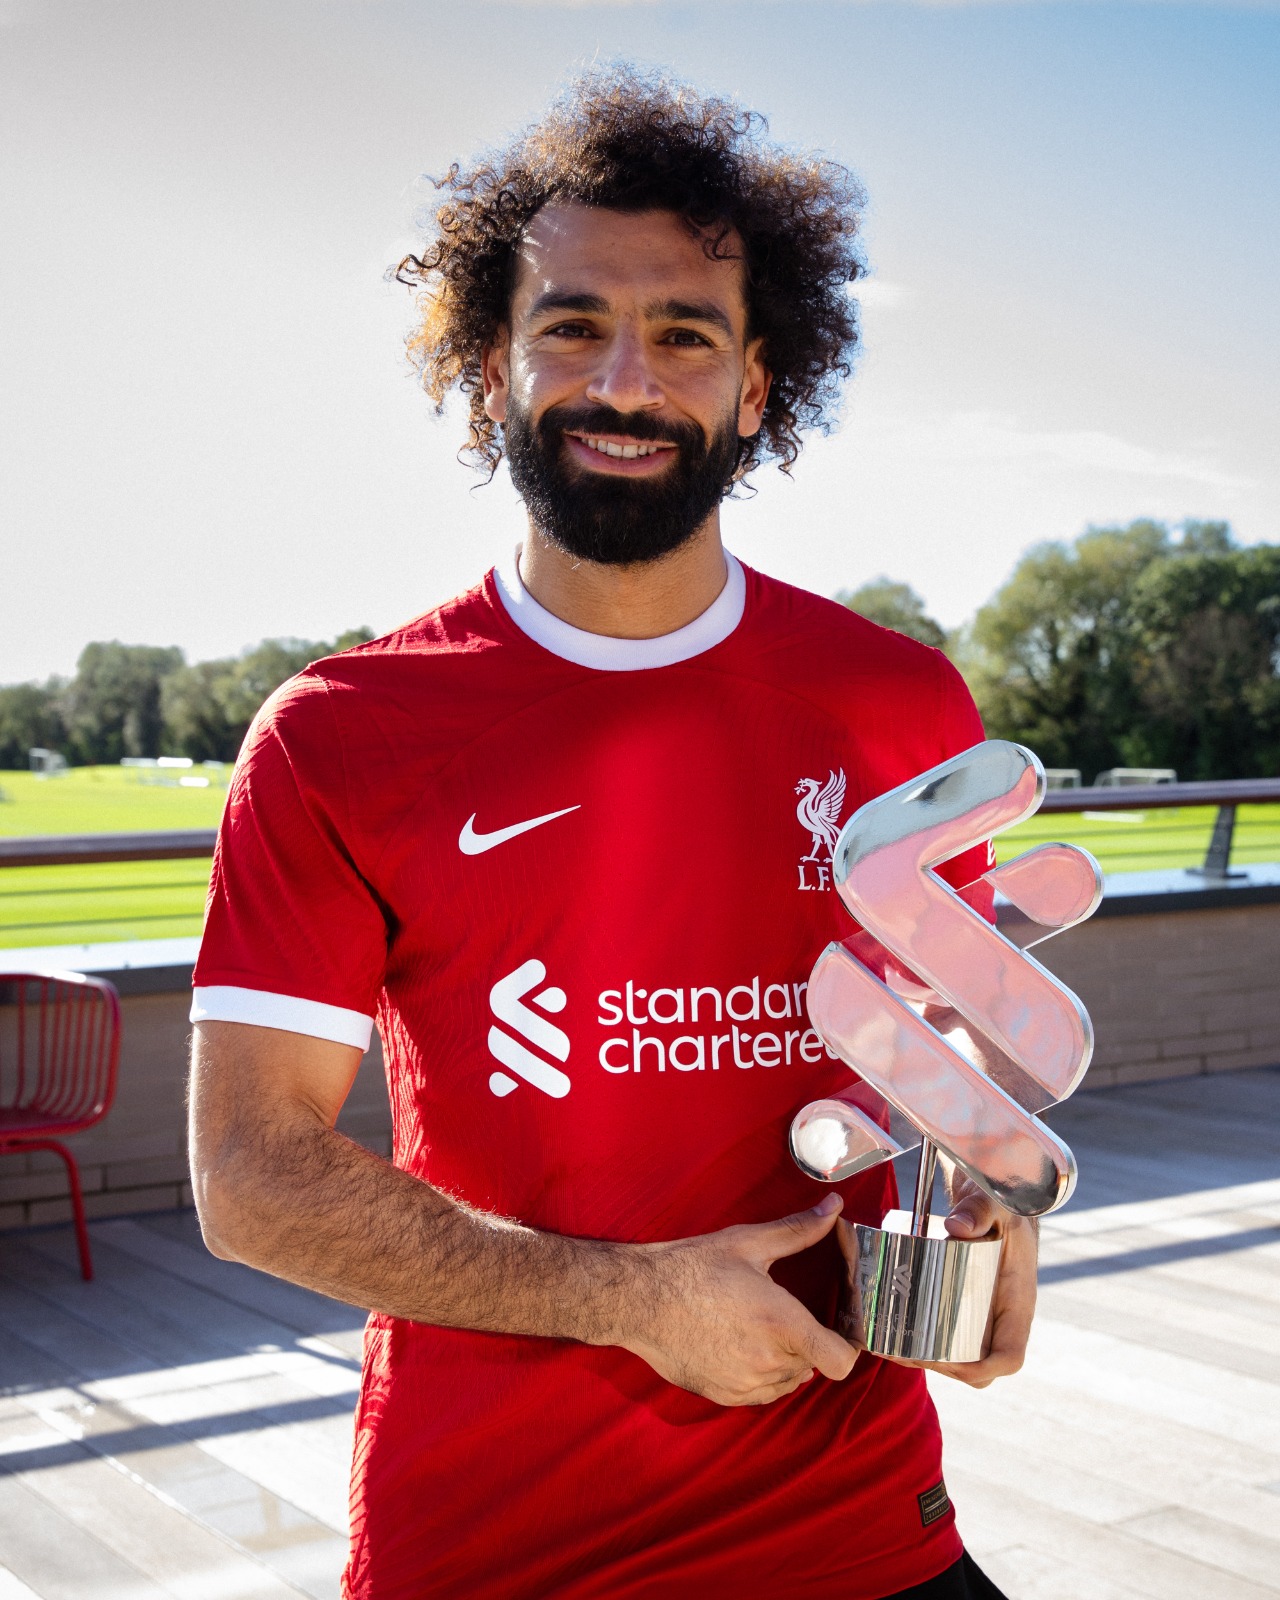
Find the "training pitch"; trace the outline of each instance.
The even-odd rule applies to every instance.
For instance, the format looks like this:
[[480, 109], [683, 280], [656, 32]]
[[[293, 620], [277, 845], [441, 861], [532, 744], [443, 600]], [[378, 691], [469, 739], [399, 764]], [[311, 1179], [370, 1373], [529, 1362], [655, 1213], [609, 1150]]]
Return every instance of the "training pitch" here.
[[[185, 860], [25, 868], [0, 868], [0, 948], [104, 942], [127, 939], [177, 937], [199, 933], [209, 873], [207, 860]], [[189, 769], [74, 768], [47, 778], [24, 772], [0, 771], [0, 836], [81, 834], [216, 828], [221, 815], [229, 770], [197, 767]], [[183, 779], [204, 779], [204, 784], [181, 784]]]
[[[0, 869], [0, 949], [193, 935], [199, 933], [209, 870], [205, 860]], [[76, 768], [44, 778], [24, 772], [0, 772], [0, 836], [75, 834], [215, 828], [221, 815], [229, 769]], [[996, 848], [1002, 862], [1041, 841], [1062, 839], [1092, 850], [1108, 873], [1187, 867], [1203, 859], [1216, 812], [1214, 807], [1038, 817], [1000, 837]], [[1280, 860], [1280, 806], [1253, 806], [1238, 810], [1233, 864]]]

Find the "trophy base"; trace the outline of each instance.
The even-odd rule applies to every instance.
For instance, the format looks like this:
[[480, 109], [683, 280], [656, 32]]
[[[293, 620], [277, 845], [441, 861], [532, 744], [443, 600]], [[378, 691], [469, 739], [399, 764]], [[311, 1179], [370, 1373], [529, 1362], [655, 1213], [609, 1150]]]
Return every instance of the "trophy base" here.
[[1003, 1239], [959, 1240], [947, 1236], [941, 1219], [932, 1218], [927, 1238], [910, 1233], [910, 1213], [891, 1210], [880, 1228], [840, 1221], [837, 1225], [840, 1245], [848, 1264], [849, 1300], [842, 1317], [841, 1333], [855, 1344], [874, 1354], [916, 1361], [959, 1363], [978, 1361], [983, 1357]]

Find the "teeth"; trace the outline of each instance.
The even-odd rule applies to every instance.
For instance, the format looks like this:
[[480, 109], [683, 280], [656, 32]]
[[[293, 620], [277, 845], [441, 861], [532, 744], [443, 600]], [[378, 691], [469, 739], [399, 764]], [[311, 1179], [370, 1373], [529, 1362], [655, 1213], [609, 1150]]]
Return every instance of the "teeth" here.
[[614, 442], [588, 436], [582, 442], [598, 452], [616, 458], [633, 459], [639, 457], [645, 457], [657, 453], [659, 446], [655, 444], [634, 444], [620, 445]]

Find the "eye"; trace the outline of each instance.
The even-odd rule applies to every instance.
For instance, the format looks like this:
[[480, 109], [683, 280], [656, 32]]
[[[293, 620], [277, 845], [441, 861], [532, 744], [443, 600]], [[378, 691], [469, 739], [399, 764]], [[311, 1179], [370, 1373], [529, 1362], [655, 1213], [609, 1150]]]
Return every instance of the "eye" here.
[[544, 330], [543, 337], [548, 337], [574, 339], [582, 339], [594, 337], [593, 330], [587, 325], [580, 323], [561, 323]]
[[670, 331], [665, 337], [663, 342], [684, 348], [710, 347], [710, 341], [694, 330], [689, 328], [678, 328]]

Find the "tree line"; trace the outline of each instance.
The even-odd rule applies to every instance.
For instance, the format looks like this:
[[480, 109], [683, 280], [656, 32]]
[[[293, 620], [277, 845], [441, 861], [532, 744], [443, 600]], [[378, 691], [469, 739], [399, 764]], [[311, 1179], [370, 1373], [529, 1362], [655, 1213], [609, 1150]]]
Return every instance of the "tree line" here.
[[948, 635], [929, 615], [910, 587], [884, 579], [837, 597], [857, 612], [947, 650], [966, 677], [990, 735], [1025, 743], [1049, 766], [1081, 768], [1085, 783], [1112, 766], [1172, 767], [1183, 781], [1280, 775], [1280, 545], [1239, 546], [1223, 522], [1188, 522], [1175, 534], [1163, 523], [1142, 519], [1121, 527], [1092, 527], [1074, 541], [1043, 543], [1027, 551], [998, 593], [966, 624]]
[[277, 686], [315, 660], [373, 638], [372, 630], [360, 627], [327, 642], [286, 638], [265, 640], [236, 657], [188, 664], [181, 649], [96, 642], [85, 646], [72, 678], [0, 688], [0, 768], [26, 768], [32, 746], [60, 752], [71, 765], [115, 764], [125, 757], [187, 756], [195, 760], [233, 761], [255, 712]]
[[[1079, 767], [1088, 783], [1099, 771], [1115, 765], [1174, 767], [1183, 780], [1280, 775], [1280, 545], [1239, 546], [1224, 522], [1187, 522], [1175, 533], [1159, 521], [1139, 520], [1122, 527], [1092, 527], [1074, 541], [1039, 544], [1024, 555], [1006, 582], [966, 625], [949, 633], [934, 620], [910, 586], [884, 578], [836, 597], [863, 615], [948, 651], [973, 689], [989, 734], [1028, 744], [1048, 766]], [[72, 679], [0, 688], [0, 767], [25, 767], [33, 745], [58, 751], [72, 764], [117, 763], [122, 757], [187, 756], [197, 760], [233, 760], [254, 713], [269, 693], [309, 662], [373, 637], [362, 627], [331, 641], [269, 639], [232, 658], [188, 664], [179, 649], [95, 642], [84, 648]]]

